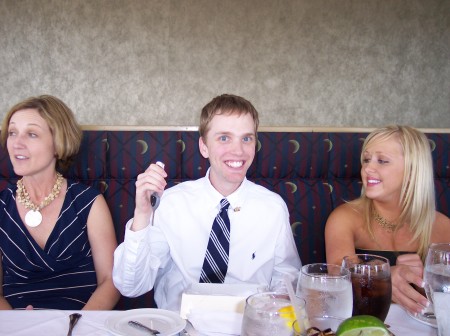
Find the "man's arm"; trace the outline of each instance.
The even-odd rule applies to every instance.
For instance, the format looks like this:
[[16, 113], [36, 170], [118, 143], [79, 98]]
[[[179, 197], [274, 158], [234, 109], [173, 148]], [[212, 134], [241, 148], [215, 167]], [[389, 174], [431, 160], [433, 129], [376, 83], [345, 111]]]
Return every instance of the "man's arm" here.
[[136, 297], [149, 291], [153, 288], [159, 267], [164, 267], [170, 258], [169, 248], [164, 236], [158, 227], [147, 226], [143, 229], [136, 232], [130, 230], [133, 219], [126, 224], [126, 229], [124, 242], [119, 245], [114, 253], [113, 282], [122, 295], [129, 297]]
[[275, 262], [273, 275], [271, 283], [271, 287], [284, 286], [284, 279], [286, 274], [293, 279], [297, 278], [302, 265], [301, 262], [289, 222], [289, 214], [286, 206], [284, 206], [284, 213], [282, 219], [278, 223], [282, 223], [279, 237], [275, 251]]

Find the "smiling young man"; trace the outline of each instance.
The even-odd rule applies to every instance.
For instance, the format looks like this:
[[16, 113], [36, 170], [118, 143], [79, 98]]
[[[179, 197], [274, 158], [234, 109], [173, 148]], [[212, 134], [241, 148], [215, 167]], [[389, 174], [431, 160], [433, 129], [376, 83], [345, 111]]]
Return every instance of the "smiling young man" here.
[[[202, 109], [199, 130], [199, 150], [204, 157], [209, 159], [210, 165], [205, 177], [197, 180], [184, 182], [164, 191], [167, 176], [163, 168], [154, 163], [143, 173], [138, 176], [136, 184], [136, 206], [133, 218], [126, 225], [125, 240], [115, 251], [113, 278], [115, 285], [123, 295], [133, 297], [141, 295], [155, 287], [155, 300], [159, 308], [179, 311], [183, 292], [191, 283], [206, 282], [221, 282], [231, 284], [247, 283], [268, 286], [275, 286], [282, 281], [284, 274], [295, 275], [299, 270], [301, 264], [290, 227], [287, 206], [280, 196], [246, 179], [246, 174], [255, 156], [259, 120], [257, 111], [250, 102], [239, 96], [225, 94], [215, 98]], [[224, 226], [228, 223], [225, 246], [217, 247], [226, 263], [225, 269], [210, 275], [207, 264], [217, 271], [221, 262], [211, 261], [215, 258], [210, 252], [210, 234], [217, 241], [214, 231], [216, 221]], [[154, 214], [150, 201], [151, 195], [156, 192], [161, 196], [161, 202]], [[217, 274], [220, 281], [213, 280]]]

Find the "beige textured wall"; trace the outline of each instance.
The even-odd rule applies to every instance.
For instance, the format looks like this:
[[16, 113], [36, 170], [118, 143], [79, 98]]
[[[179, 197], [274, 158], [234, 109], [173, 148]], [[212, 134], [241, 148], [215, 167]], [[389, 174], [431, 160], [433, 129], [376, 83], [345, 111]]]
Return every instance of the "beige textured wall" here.
[[410, 124], [422, 128], [450, 128], [450, 0], [128, 0], [0, 0], [0, 118], [16, 102], [32, 95], [47, 93], [60, 97], [71, 106], [81, 124], [124, 125], [197, 125], [199, 111], [212, 97], [225, 92], [242, 95], [252, 101], [261, 114], [262, 126], [340, 126], [375, 127], [390, 123]]

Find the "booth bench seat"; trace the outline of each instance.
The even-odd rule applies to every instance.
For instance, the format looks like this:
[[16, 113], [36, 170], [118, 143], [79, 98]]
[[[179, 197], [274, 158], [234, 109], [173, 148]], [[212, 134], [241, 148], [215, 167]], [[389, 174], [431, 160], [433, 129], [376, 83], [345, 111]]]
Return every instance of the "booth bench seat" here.
[[[259, 132], [256, 157], [248, 172], [249, 179], [281, 195], [289, 208], [292, 231], [303, 264], [325, 262], [324, 226], [331, 211], [344, 202], [358, 197], [361, 191], [360, 170], [360, 149], [370, 129], [319, 129], [262, 127]], [[137, 127], [133, 128], [104, 126], [85, 126], [82, 145], [77, 159], [65, 176], [93, 186], [102, 192], [111, 210], [118, 242], [123, 240], [125, 223], [133, 216], [136, 177], [147, 168], [150, 163], [158, 161], [164, 162], [169, 187], [181, 182], [204, 176], [210, 164], [200, 155], [198, 148], [199, 135], [196, 128], [153, 128]], [[433, 152], [437, 209], [450, 216], [450, 130], [424, 130], [429, 139]], [[15, 182], [17, 178], [14, 173], [6, 150], [0, 149], [0, 188], [4, 188], [8, 182]], [[122, 298], [116, 308], [127, 309], [154, 306], [152, 292], [137, 298]]]

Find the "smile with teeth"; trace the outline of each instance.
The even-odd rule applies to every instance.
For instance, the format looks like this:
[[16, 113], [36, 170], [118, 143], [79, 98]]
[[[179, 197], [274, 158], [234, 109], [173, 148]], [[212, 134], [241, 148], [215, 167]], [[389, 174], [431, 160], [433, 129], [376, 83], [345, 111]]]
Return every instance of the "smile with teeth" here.
[[23, 160], [21, 159], [26, 159], [27, 157], [26, 156], [19, 155], [15, 156], [17, 158], [15, 159]]
[[243, 163], [243, 161], [226, 161], [225, 163], [230, 167], [234, 168], [238, 168], [242, 166], [243, 166], [244, 161]]
[[368, 179], [368, 183], [371, 184], [377, 184], [381, 182], [380, 180], [374, 179]]

